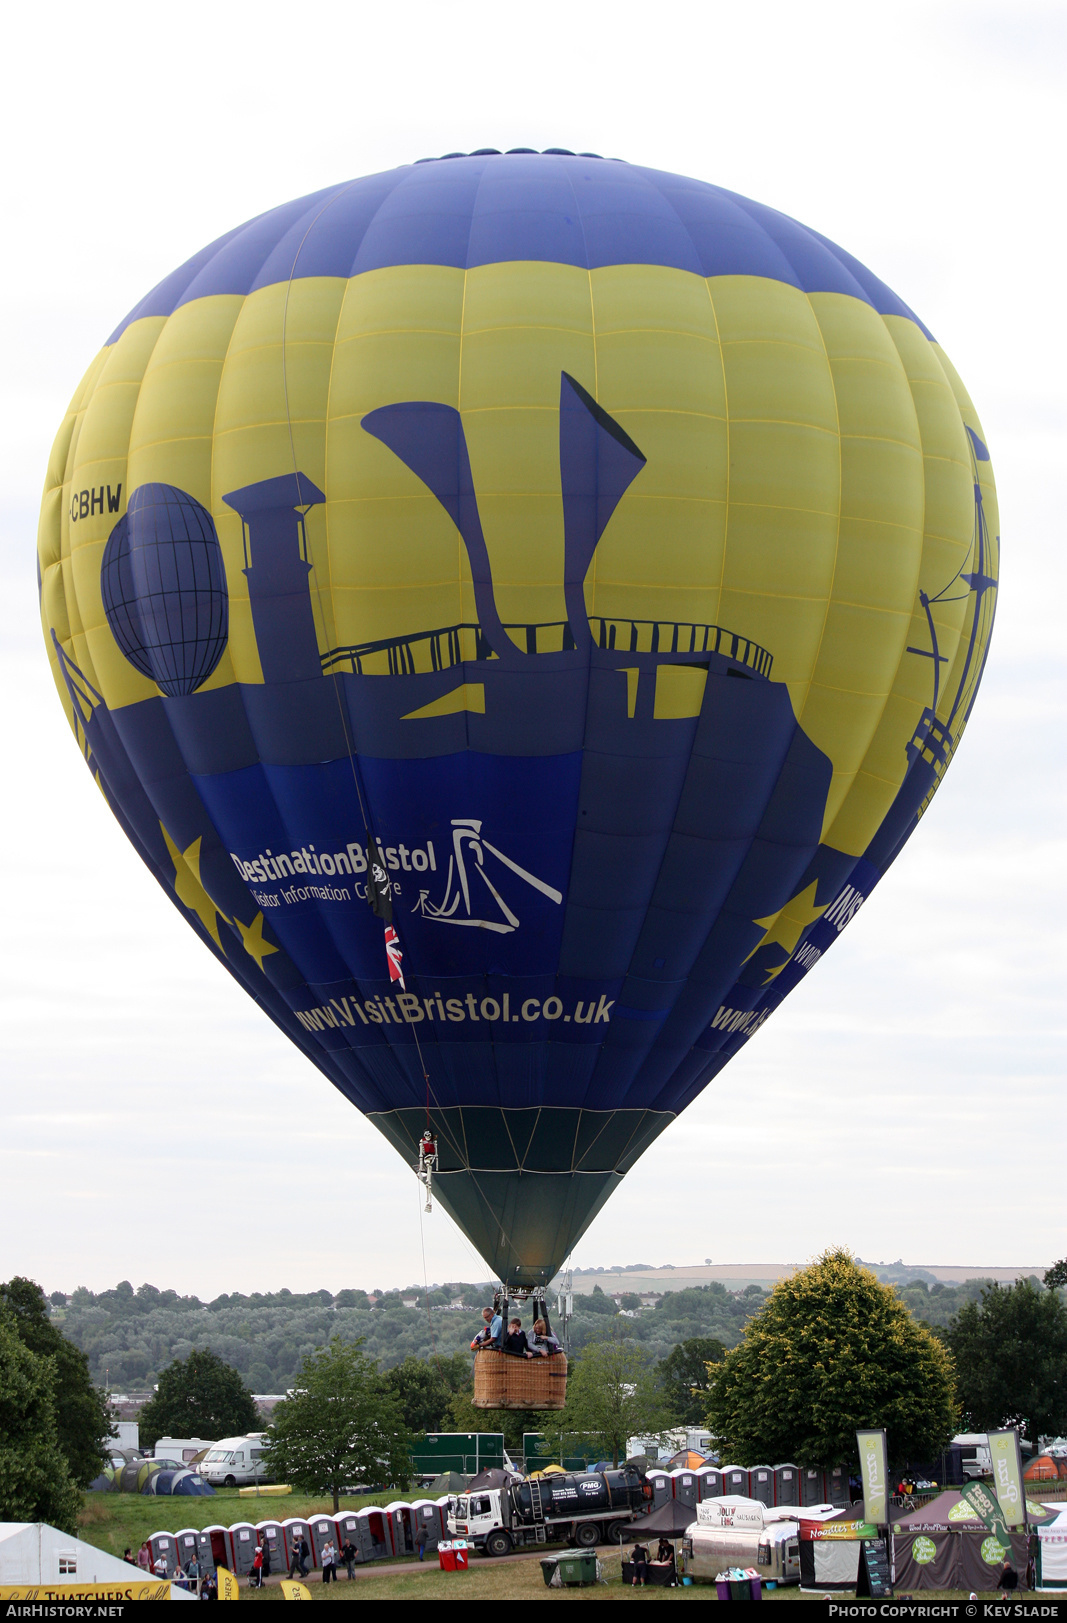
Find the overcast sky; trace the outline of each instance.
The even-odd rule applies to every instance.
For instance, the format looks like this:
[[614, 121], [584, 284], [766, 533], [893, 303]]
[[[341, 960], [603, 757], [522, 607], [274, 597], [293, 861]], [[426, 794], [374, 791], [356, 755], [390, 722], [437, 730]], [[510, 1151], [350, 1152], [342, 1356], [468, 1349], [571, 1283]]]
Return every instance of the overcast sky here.
[[1065, 9], [1062, 5], [678, 3], [405, 4], [65, 4], [9, 13], [3, 97], [5, 359], [0, 380], [0, 627], [3, 686], [0, 1278], [27, 1272], [49, 1289], [144, 1281], [189, 1292], [409, 1284], [429, 1279], [484, 1278], [486, 1269], [441, 1211], [421, 1221], [416, 1181], [380, 1137], [286, 1041], [202, 947], [140, 863], [91, 782], [61, 711], [43, 655], [34, 578], [36, 516], [50, 443], [79, 378], [114, 324], [161, 277], [224, 230], [287, 198], [427, 155], [484, 146], [588, 149], [715, 182], [792, 214], [855, 254], [916, 309], [954, 360], [984, 421], [1000, 493], [1004, 576], [989, 668], [963, 745], [923, 827], [837, 946], [689, 1111], [660, 1138], [574, 1251], [574, 1263], [801, 1260], [836, 1242], [875, 1260], [1037, 1266], [1067, 1253], [1062, 1177], [1067, 1095], [1064, 1085], [1064, 458], [1063, 127]]

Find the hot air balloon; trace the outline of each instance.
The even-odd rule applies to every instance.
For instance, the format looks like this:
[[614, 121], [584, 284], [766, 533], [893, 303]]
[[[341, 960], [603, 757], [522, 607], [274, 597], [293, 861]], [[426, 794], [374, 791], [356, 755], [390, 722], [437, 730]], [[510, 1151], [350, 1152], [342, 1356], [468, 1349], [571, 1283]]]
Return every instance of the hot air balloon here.
[[993, 622], [999, 543], [995, 488], [981, 423], [950, 362], [919, 318], [857, 260], [791, 218], [712, 185], [586, 154], [481, 151], [336, 185], [272, 210], [214, 242], [153, 289], [108, 338], [77, 389], [50, 459], [39, 532], [42, 617], [55, 681], [84, 759], [123, 828], [189, 925], [273, 1020], [415, 1168], [421, 1153], [441, 1202], [508, 1288], [540, 1292], [629, 1168], [732, 1058], [835, 941], [917, 826], [954, 754], [977, 694]]

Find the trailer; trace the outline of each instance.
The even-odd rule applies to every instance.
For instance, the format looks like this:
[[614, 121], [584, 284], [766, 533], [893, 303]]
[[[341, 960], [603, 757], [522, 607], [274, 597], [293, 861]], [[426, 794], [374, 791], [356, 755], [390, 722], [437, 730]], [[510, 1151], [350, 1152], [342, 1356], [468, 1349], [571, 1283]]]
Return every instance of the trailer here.
[[764, 1582], [771, 1580], [780, 1585], [800, 1583], [799, 1526], [795, 1511], [774, 1509], [757, 1500], [729, 1495], [716, 1501], [704, 1501], [697, 1507], [695, 1519], [683, 1538], [679, 1572], [697, 1583], [711, 1583], [727, 1568], [736, 1566], [756, 1569]]
[[621, 1539], [622, 1530], [638, 1515], [652, 1509], [652, 1488], [646, 1477], [635, 1466], [626, 1465], [617, 1470], [568, 1474], [553, 1473], [473, 1489], [455, 1499], [448, 1520], [450, 1536], [466, 1538], [475, 1548], [491, 1556], [504, 1556], [514, 1548], [560, 1541], [586, 1549], [605, 1541]]

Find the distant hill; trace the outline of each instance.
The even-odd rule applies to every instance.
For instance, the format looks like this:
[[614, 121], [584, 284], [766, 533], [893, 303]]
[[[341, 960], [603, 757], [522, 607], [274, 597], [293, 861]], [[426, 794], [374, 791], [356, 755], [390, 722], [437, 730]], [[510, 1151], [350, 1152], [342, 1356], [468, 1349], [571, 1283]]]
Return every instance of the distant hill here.
[[[411, 1355], [421, 1358], [466, 1351], [480, 1323], [480, 1308], [492, 1298], [490, 1285], [458, 1283], [432, 1289], [367, 1293], [353, 1289], [339, 1292], [224, 1294], [208, 1302], [145, 1284], [136, 1290], [126, 1281], [111, 1290], [95, 1294], [81, 1287], [68, 1297], [57, 1291], [50, 1298], [55, 1323], [87, 1354], [94, 1380], [114, 1391], [148, 1390], [172, 1359], [186, 1356], [193, 1347], [208, 1347], [232, 1364], [256, 1393], [277, 1393], [291, 1386], [304, 1357], [336, 1335], [347, 1341], [362, 1339], [367, 1352], [386, 1370]], [[729, 1348], [740, 1342], [747, 1319], [760, 1308], [774, 1279], [795, 1271], [787, 1265], [777, 1273], [738, 1266], [737, 1279], [690, 1282], [699, 1271], [691, 1268], [614, 1270], [611, 1274], [575, 1274], [571, 1348], [577, 1352], [621, 1306], [627, 1311], [628, 1333], [659, 1360], [683, 1339], [713, 1335]], [[918, 1319], [944, 1327], [966, 1300], [976, 1299], [991, 1275], [954, 1284], [915, 1277], [934, 1270], [904, 1269], [898, 1293]]]

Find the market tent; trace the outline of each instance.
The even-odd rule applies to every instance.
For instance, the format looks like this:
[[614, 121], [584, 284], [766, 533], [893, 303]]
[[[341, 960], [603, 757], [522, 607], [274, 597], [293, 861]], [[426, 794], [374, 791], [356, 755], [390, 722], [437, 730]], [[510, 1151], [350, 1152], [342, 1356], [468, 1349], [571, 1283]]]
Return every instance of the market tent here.
[[[899, 1517], [892, 1527], [892, 1554], [896, 1587], [901, 1590], [958, 1589], [981, 1592], [994, 1590], [1005, 1559], [1009, 1557], [1023, 1587], [1028, 1561], [1028, 1534], [1022, 1531], [1010, 1534], [1010, 1551], [991, 1534], [957, 1490], [945, 1491], [924, 1505]], [[1045, 1519], [1048, 1514], [1037, 1507], [1028, 1507], [1031, 1524]]]
[[621, 1538], [626, 1542], [643, 1541], [648, 1538], [656, 1538], [661, 1535], [671, 1538], [680, 1538], [697, 1519], [695, 1510], [679, 1501], [672, 1499], [650, 1514], [639, 1518], [622, 1529]]
[[875, 1536], [875, 1530], [862, 1520], [863, 1506], [857, 1505], [848, 1509], [831, 1507], [805, 1508], [798, 1512], [799, 1525], [800, 1586], [802, 1590], [838, 1591], [855, 1589], [858, 1577], [860, 1546], [862, 1538]]
[[[114, 1556], [46, 1523], [0, 1522], [0, 1586], [42, 1586], [58, 1591], [54, 1597], [57, 1601], [65, 1599], [62, 1591], [74, 1586], [105, 1584], [119, 1593], [139, 1583], [152, 1582], [151, 1577]], [[193, 1595], [174, 1585], [169, 1585], [169, 1598], [173, 1600], [194, 1600]]]
[[1038, 1589], [1060, 1591], [1067, 1590], [1067, 1507], [1056, 1507], [1056, 1513], [1052, 1520], [1038, 1528], [1038, 1566], [1037, 1585]]

